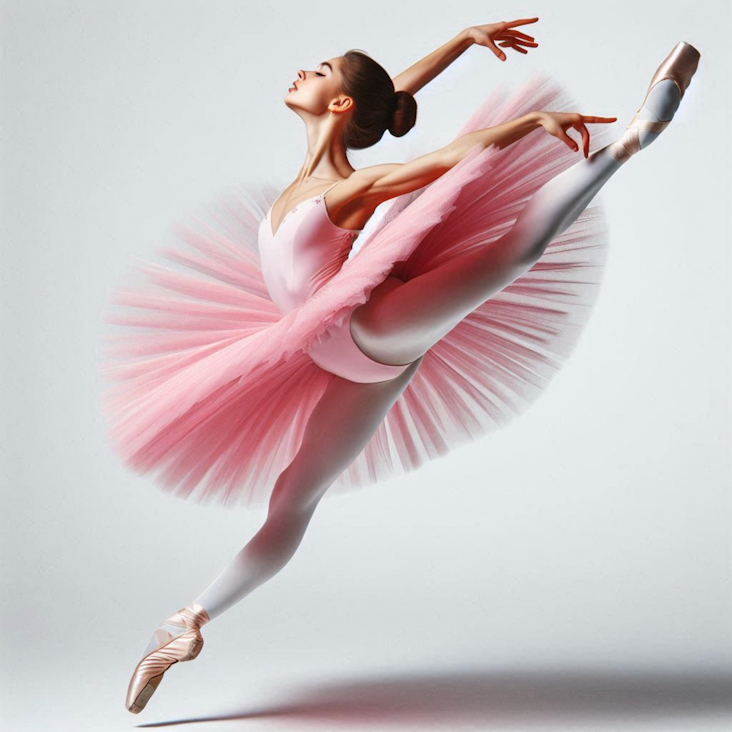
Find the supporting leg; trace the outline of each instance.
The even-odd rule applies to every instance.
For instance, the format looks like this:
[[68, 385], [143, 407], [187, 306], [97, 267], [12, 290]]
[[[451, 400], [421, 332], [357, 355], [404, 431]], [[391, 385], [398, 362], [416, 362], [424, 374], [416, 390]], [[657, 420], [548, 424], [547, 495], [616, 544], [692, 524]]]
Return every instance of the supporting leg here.
[[273, 490], [265, 523], [214, 581], [196, 599], [212, 619], [222, 613], [281, 570], [290, 560], [300, 544], [318, 502], [332, 483], [362, 451], [394, 403], [404, 390], [419, 366], [419, 359], [397, 378], [387, 381], [367, 384], [352, 382], [336, 376], [329, 385], [310, 416], [301, 446], [292, 462], [279, 476]]
[[165, 672], [172, 664], [196, 658], [203, 644], [200, 626], [222, 613], [282, 569], [292, 557], [300, 543], [318, 502], [332, 482], [358, 456], [419, 367], [420, 358], [393, 380], [367, 384], [351, 382], [335, 375], [310, 416], [300, 448], [292, 462], [278, 477], [271, 496], [267, 518], [260, 530], [219, 575], [195, 600], [162, 623], [156, 630], [133, 674], [128, 687], [126, 705], [129, 711], [137, 713], [143, 709], [159, 684]]

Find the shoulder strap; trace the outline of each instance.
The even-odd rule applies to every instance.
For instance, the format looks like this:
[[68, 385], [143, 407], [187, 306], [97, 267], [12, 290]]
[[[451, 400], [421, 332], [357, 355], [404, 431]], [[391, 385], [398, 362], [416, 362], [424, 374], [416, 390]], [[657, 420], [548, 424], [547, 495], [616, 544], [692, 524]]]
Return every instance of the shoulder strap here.
[[329, 187], [321, 194], [319, 195], [323, 196], [329, 191], [336, 185], [342, 181], [337, 181]]

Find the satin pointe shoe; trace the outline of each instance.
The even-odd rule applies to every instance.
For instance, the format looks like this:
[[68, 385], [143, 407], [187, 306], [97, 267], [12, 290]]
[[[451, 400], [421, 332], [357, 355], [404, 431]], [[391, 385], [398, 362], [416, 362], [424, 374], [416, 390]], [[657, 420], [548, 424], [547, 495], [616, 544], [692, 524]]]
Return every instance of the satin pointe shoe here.
[[164, 674], [173, 664], [195, 659], [199, 654], [203, 646], [203, 639], [199, 628], [210, 621], [209, 615], [201, 605], [194, 602], [173, 614], [158, 627], [143, 654], [132, 675], [127, 692], [126, 707], [132, 714], [142, 711], [162, 680]]
[[[631, 121], [620, 139], [609, 146], [609, 153], [620, 162], [624, 162], [652, 142], [667, 127], [676, 111], [697, 69], [701, 53], [690, 44], [682, 41], [677, 44], [658, 68], [652, 79], [643, 103]], [[659, 85], [667, 87], [665, 89], [657, 88]], [[666, 85], [662, 84], [667, 80], [671, 80]], [[656, 94], [651, 93], [656, 89]]]

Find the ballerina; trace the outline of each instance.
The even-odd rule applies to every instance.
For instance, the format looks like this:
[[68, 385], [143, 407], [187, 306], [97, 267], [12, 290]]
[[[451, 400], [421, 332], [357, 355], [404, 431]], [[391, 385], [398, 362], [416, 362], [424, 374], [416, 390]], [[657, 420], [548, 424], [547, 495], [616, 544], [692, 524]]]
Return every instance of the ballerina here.
[[[687, 42], [679, 42], [655, 72], [643, 103], [620, 138], [591, 154], [588, 124], [606, 124], [618, 118], [537, 109], [495, 126], [471, 131], [446, 146], [404, 164], [381, 164], [355, 170], [347, 160], [346, 149], [373, 146], [388, 128], [396, 137], [405, 134], [417, 120], [414, 94], [472, 44], [487, 46], [501, 61], [506, 59], [499, 46], [523, 53], [539, 44], [514, 27], [537, 21], [533, 18], [471, 27], [393, 80], [380, 65], [359, 50], [331, 58], [311, 70], [300, 70], [284, 101], [305, 123], [309, 151], [300, 172], [260, 221], [257, 237], [262, 280], [278, 312], [267, 310], [269, 322], [254, 329], [261, 350], [281, 332], [299, 357], [286, 361], [255, 362], [254, 349], [247, 343], [248, 364], [210, 361], [211, 350], [198, 362], [179, 367], [184, 376], [173, 391], [163, 379], [143, 381], [161, 406], [155, 422], [128, 421], [129, 443], [135, 442], [135, 454], [150, 457], [170, 436], [165, 427], [184, 431], [186, 412], [196, 404], [210, 416], [226, 408], [227, 389], [255, 383], [255, 366], [284, 363], [299, 369], [322, 384], [286, 468], [278, 473], [271, 492], [266, 520], [257, 533], [198, 597], [159, 624], [132, 675], [125, 707], [135, 714], [143, 709], [172, 664], [197, 658], [204, 642], [200, 629], [280, 571], [296, 552], [315, 509], [325, 492], [362, 452], [420, 368], [424, 358], [477, 310], [538, 264], [551, 243], [572, 227], [604, 184], [635, 154], [652, 143], [671, 121], [696, 70], [701, 54]], [[581, 148], [566, 132], [571, 128], [581, 133], [583, 158], [546, 182], [532, 195], [509, 230], [488, 245], [472, 246], [411, 277], [409, 267], [431, 227], [450, 219], [450, 206], [467, 183], [485, 187], [484, 173], [503, 151], [540, 129], [576, 152]], [[428, 187], [393, 219], [351, 260], [345, 261], [356, 238], [381, 203]], [[391, 263], [403, 263], [391, 270], [370, 262], [392, 230], [400, 242], [419, 222], [442, 205], [440, 212]], [[245, 376], [231, 380], [229, 371], [217, 375], [222, 392], [199, 384], [197, 366], [204, 361], [241, 369]], [[330, 317], [326, 328], [311, 327], [304, 337], [306, 316], [318, 303], [345, 318]], [[369, 282], [342, 295], [335, 287], [372, 266]], [[210, 446], [204, 444], [196, 455], [201, 464]], [[448, 195], [445, 200], [427, 195], [436, 189]], [[225, 344], [244, 348], [240, 337]], [[274, 445], [263, 446], [264, 455], [274, 454]], [[254, 389], [246, 392], [254, 410]]]

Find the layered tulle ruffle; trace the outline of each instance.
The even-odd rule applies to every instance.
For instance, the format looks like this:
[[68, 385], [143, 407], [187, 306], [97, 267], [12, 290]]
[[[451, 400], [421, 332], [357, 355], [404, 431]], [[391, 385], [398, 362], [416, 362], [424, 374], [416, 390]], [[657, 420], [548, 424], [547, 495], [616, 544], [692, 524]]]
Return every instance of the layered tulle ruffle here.
[[[110, 444], [126, 465], [141, 475], [151, 474], [157, 486], [182, 498], [233, 505], [264, 503], [276, 478], [296, 454], [310, 413], [333, 376], [312, 362], [306, 351], [331, 325], [341, 323], [391, 271], [408, 280], [476, 247], [487, 246], [509, 230], [530, 197], [547, 181], [580, 159], [561, 142], [539, 129], [506, 148], [476, 151], [430, 185], [385, 204], [386, 212], [341, 270], [301, 307], [283, 316], [270, 299], [258, 264], [257, 235], [260, 222], [279, 192], [269, 184], [256, 191], [243, 187], [220, 196], [204, 215], [191, 216], [173, 228], [174, 241], [157, 252], [176, 267], [143, 260], [134, 269], [147, 279], [141, 286], [117, 286], [104, 319], [109, 325], [99, 366], [103, 378], [113, 384], [101, 395]], [[344, 491], [411, 470], [511, 421], [539, 396], [570, 355], [589, 316], [601, 281], [607, 246], [607, 230], [601, 204], [596, 200], [550, 246], [530, 270], [475, 310], [426, 354], [417, 372], [361, 454], [329, 489], [329, 493]], [[493, 126], [533, 110], [580, 111], [567, 92], [551, 77], [536, 77], [511, 93], [499, 88], [485, 99], [457, 135]], [[609, 143], [607, 129], [592, 129], [592, 151]]]

